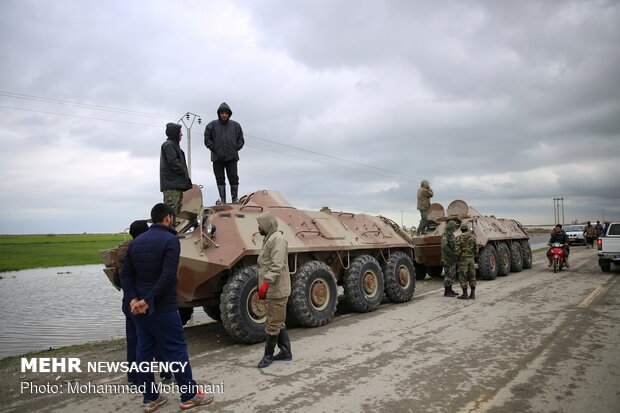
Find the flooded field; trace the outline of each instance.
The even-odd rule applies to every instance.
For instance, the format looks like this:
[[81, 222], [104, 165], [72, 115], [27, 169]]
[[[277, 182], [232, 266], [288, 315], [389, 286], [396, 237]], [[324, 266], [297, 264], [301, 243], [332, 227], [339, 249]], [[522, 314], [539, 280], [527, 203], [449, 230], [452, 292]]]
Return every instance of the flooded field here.
[[[113, 287], [103, 272], [103, 265], [93, 265], [49, 268], [0, 273], [0, 334], [0, 358], [32, 351], [90, 342], [99, 340], [124, 337], [125, 320], [121, 308], [122, 293]], [[201, 309], [197, 308], [189, 325], [203, 323], [211, 320]]]

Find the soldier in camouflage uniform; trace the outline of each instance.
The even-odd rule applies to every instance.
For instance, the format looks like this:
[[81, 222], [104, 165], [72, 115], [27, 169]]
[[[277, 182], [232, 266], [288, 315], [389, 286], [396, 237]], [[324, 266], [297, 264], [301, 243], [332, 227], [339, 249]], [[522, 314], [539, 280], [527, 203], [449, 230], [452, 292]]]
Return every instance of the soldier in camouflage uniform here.
[[444, 284], [445, 288], [444, 297], [454, 297], [459, 295], [452, 289], [452, 285], [455, 278], [457, 262], [456, 247], [456, 239], [454, 232], [457, 227], [457, 223], [451, 219], [447, 224], [441, 240], [442, 263], [444, 267]]
[[[476, 286], [475, 269], [474, 257], [477, 251], [476, 241], [473, 235], [469, 230], [468, 224], [464, 221], [461, 225], [462, 234], [457, 238], [456, 247], [456, 251], [458, 259], [457, 265], [460, 284], [463, 291], [462, 295], [458, 296], [459, 299], [475, 299], [475, 290]], [[471, 294], [467, 296], [468, 288], [468, 282], [471, 289]]]

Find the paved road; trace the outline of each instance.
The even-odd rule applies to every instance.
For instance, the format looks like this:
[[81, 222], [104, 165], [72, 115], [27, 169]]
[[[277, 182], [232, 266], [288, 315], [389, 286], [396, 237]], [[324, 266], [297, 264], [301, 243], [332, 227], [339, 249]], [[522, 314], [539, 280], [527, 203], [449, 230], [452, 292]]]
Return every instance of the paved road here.
[[[187, 330], [194, 374], [204, 382], [217, 383], [224, 382], [225, 390], [206, 411], [231, 412], [509, 412], [619, 412], [620, 403], [620, 272], [616, 266], [613, 273], [602, 273], [597, 265], [595, 251], [577, 247], [572, 249], [572, 269], [556, 274], [548, 269], [541, 253], [536, 254], [533, 269], [478, 284], [476, 301], [443, 298], [440, 280], [420, 281], [414, 300], [405, 304], [387, 304], [371, 314], [340, 314], [330, 325], [316, 329], [292, 329], [291, 336], [295, 360], [291, 363], [279, 362], [264, 370], [254, 368], [262, 353], [262, 345], [245, 346], [232, 343], [217, 323]], [[4, 405], [2, 411], [48, 411], [61, 412], [140, 411], [138, 395], [64, 395], [28, 397], [17, 396], [12, 388], [9, 405]], [[103, 360], [122, 359], [122, 347], [114, 346], [95, 355], [86, 353], [78, 356]], [[69, 378], [102, 383], [122, 381], [123, 376], [92, 375]], [[13, 374], [9, 368], [4, 370], [3, 389], [16, 385], [5, 378]], [[179, 410], [176, 402], [161, 408], [163, 412]]]

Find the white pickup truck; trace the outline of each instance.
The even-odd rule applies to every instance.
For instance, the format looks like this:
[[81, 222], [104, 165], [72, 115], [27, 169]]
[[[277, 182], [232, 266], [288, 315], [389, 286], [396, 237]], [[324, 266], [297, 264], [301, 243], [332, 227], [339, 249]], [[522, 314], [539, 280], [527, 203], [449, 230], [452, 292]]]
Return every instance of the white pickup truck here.
[[620, 222], [613, 222], [615, 223], [610, 223], [604, 235], [598, 239], [597, 243], [599, 262], [602, 271], [607, 272], [611, 271], [611, 265], [612, 263], [620, 265]]

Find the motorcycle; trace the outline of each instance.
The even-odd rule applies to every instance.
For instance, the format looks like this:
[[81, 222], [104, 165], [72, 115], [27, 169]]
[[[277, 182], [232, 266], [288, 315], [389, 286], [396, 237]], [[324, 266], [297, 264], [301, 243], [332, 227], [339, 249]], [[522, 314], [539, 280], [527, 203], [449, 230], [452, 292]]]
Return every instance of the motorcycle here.
[[551, 253], [552, 265], [554, 273], [557, 273], [557, 271], [562, 271], [562, 269], [565, 265], [565, 259], [564, 244], [557, 242], [551, 243]]

